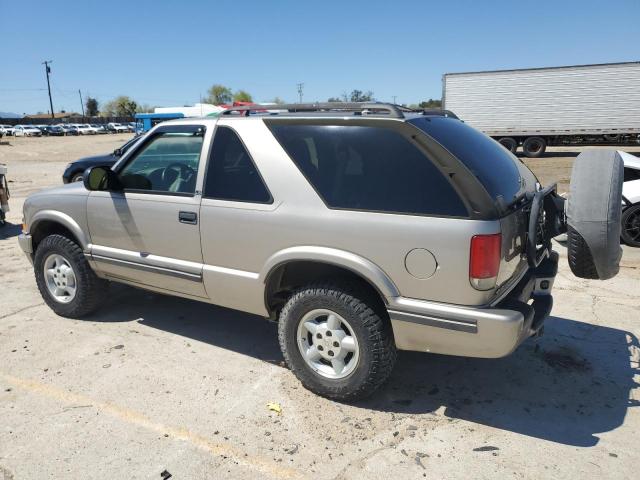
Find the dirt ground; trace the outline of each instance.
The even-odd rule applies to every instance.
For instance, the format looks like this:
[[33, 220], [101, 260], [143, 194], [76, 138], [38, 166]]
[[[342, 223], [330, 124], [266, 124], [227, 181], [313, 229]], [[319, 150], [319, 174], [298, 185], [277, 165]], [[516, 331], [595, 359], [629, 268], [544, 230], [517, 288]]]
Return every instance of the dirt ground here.
[[[274, 325], [248, 314], [120, 286], [113, 287], [109, 304], [85, 321], [60, 318], [44, 305], [35, 285], [32, 269], [17, 244], [23, 199], [32, 191], [59, 184], [65, 164], [82, 156], [107, 152], [125, 142], [129, 135], [107, 135], [91, 137], [39, 138], [4, 138], [0, 147], [0, 163], [8, 164], [11, 193], [9, 224], [0, 229], [1, 292], [0, 297], [0, 479], [162, 479], [226, 478], [233, 479], [280, 478], [338, 479], [573, 478], [637, 478], [640, 419], [639, 363], [640, 355], [640, 250], [625, 247], [620, 275], [606, 283], [574, 279], [563, 257], [554, 291], [555, 305], [542, 339], [527, 342], [509, 357], [496, 360], [471, 359], [403, 352], [390, 382], [370, 399], [351, 406], [325, 400], [303, 389], [282, 363]], [[542, 160], [526, 160], [543, 182], [566, 181], [577, 148], [553, 148]], [[280, 404], [281, 414], [267, 409], [269, 401]], [[562, 256], [567, 257], [564, 247], [556, 245]]]

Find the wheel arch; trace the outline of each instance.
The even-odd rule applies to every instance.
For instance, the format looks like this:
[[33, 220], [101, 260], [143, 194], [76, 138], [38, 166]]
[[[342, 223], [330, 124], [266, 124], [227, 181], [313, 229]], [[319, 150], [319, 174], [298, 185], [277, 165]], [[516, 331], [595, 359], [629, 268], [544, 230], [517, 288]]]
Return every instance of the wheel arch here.
[[86, 235], [76, 221], [70, 216], [62, 212], [49, 210], [43, 210], [36, 213], [30, 221], [29, 232], [32, 236], [33, 248], [35, 253], [38, 243], [45, 237], [52, 234], [61, 234], [66, 236], [78, 244], [84, 251], [88, 250], [89, 241]]
[[284, 300], [278, 295], [292, 288], [323, 279], [335, 278], [355, 280], [370, 291], [384, 305], [388, 303], [388, 298], [396, 297], [400, 294], [395, 284], [383, 270], [371, 261], [353, 253], [326, 247], [293, 247], [281, 251], [269, 258], [260, 274], [259, 278], [264, 286], [264, 302], [268, 312], [273, 314]]

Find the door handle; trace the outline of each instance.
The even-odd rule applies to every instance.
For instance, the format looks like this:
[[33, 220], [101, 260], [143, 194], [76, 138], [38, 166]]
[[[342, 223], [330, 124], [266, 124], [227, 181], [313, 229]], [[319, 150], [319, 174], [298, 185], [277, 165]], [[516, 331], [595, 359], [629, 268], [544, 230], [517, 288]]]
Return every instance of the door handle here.
[[197, 214], [194, 212], [184, 211], [180, 211], [179, 214], [179, 220], [181, 223], [192, 224], [194, 225], [197, 224]]

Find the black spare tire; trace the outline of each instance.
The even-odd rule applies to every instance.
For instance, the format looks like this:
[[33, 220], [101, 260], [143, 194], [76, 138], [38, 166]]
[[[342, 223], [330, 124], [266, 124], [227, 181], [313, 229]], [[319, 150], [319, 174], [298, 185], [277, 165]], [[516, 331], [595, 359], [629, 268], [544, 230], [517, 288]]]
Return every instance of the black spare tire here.
[[567, 208], [568, 240], [568, 261], [573, 274], [581, 278], [606, 280], [616, 275], [619, 270], [619, 264], [622, 253], [620, 245], [622, 198], [622, 188], [624, 172], [624, 162], [616, 150], [588, 150], [577, 156], [572, 169], [570, 191]]

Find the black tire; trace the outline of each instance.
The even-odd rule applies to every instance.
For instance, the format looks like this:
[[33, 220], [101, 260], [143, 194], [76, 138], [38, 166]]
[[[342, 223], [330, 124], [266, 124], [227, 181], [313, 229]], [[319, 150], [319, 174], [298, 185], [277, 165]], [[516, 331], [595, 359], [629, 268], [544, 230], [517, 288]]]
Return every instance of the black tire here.
[[[80, 246], [63, 235], [54, 234], [44, 238], [37, 247], [34, 260], [34, 270], [38, 288], [45, 302], [58, 315], [69, 318], [80, 318], [96, 310], [107, 296], [108, 282], [97, 277], [89, 265]], [[67, 260], [73, 269], [77, 283], [75, 298], [67, 303], [62, 303], [56, 300], [50, 292], [47, 286], [44, 271], [44, 261], [52, 254], [59, 254]]]
[[80, 172], [73, 175], [70, 180], [70, 183], [78, 182], [83, 180], [83, 173], [85, 172]]
[[526, 157], [533, 158], [537, 158], [541, 157], [544, 153], [547, 145], [545, 140], [541, 137], [529, 137], [524, 140], [522, 147]]
[[569, 226], [567, 229], [567, 237], [568, 259], [570, 268], [573, 274], [580, 278], [591, 279], [600, 279], [590, 249], [581, 235], [575, 230]]
[[518, 143], [514, 138], [510, 137], [503, 137], [498, 140], [498, 142], [506, 148], [506, 149], [515, 154], [518, 146]]
[[[338, 285], [331, 283], [325, 283], [304, 287], [294, 293], [285, 304], [279, 316], [279, 343], [287, 365], [306, 388], [319, 395], [333, 400], [344, 401], [353, 401], [369, 396], [387, 380], [391, 373], [395, 364], [397, 353], [390, 324], [383, 308], [365, 293], [348, 285]], [[334, 311], [348, 321], [352, 328], [351, 334], [356, 337], [359, 345], [359, 358], [354, 370], [345, 378], [331, 379], [323, 376], [312, 369], [303, 358], [297, 342], [298, 327], [305, 314], [315, 309], [328, 309]]]
[[621, 232], [621, 236], [623, 240], [627, 245], [635, 247], [640, 247], [640, 204], [636, 204], [626, 209], [622, 214], [621, 222], [622, 226]]

